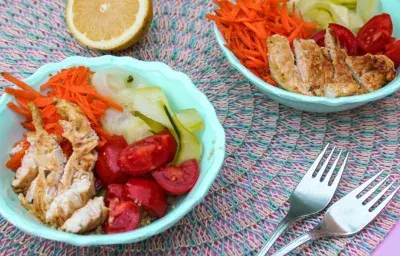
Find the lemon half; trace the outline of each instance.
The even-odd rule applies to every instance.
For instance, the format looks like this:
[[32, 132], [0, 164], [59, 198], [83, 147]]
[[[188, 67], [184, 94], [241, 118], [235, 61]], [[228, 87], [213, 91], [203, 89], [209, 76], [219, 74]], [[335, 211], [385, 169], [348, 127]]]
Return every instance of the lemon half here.
[[151, 0], [68, 0], [66, 7], [66, 20], [68, 28], [74, 37], [81, 43], [91, 48], [103, 50], [122, 50], [132, 45], [143, 35], [147, 32], [151, 24], [153, 15], [152, 10], [152, 4]]

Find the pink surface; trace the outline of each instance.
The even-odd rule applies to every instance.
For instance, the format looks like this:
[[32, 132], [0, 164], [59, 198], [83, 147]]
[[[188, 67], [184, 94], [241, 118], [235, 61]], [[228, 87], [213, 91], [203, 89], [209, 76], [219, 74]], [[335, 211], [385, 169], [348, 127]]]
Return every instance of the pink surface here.
[[386, 237], [376, 249], [373, 253], [372, 256], [390, 256], [395, 255], [394, 252], [399, 249], [399, 247], [397, 243], [400, 241], [400, 223], [398, 222], [393, 229]]

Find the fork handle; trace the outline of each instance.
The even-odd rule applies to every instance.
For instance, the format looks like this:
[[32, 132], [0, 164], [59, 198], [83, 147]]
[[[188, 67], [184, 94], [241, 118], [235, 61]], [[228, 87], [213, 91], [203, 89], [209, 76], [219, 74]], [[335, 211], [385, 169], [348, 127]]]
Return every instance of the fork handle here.
[[283, 256], [295, 249], [297, 247], [311, 240], [317, 239], [323, 236], [317, 229], [314, 229], [310, 231], [299, 237], [280, 249], [280, 250], [276, 252], [273, 256]]
[[292, 218], [287, 215], [286, 215], [277, 226], [276, 228], [270, 236], [266, 243], [262, 248], [258, 254], [258, 256], [263, 256], [267, 255], [268, 250], [269, 250], [278, 238], [284, 231], [286, 229], [294, 222], [297, 220], [293, 218]]

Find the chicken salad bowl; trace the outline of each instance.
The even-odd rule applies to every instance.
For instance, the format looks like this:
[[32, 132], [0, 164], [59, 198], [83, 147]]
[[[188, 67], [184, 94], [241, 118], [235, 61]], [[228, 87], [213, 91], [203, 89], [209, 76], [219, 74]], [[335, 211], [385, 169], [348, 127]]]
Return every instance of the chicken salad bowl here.
[[21, 230], [40, 237], [80, 246], [130, 243], [139, 241], [168, 229], [203, 199], [222, 166], [225, 148], [225, 134], [212, 105], [185, 74], [173, 70], [163, 63], [139, 61], [128, 57], [101, 56], [96, 58], [70, 57], [59, 63], [50, 63], [41, 67], [30, 77], [22, 81], [5, 72], [2, 76], [22, 89], [7, 87], [0, 101], [0, 119], [3, 125], [0, 134], [3, 145], [1, 149], [2, 167], [0, 173], [0, 214]]
[[[236, 36], [232, 18], [222, 17], [222, 7], [216, 11], [217, 15], [208, 18], [215, 21], [214, 30], [217, 42], [231, 65], [248, 79], [255, 86], [268, 97], [280, 103], [296, 109], [312, 112], [328, 113], [349, 110], [383, 98], [395, 92], [400, 89], [399, 67], [398, 65], [400, 40], [396, 39], [400, 37], [400, 18], [393, 11], [400, 6], [397, 1], [381, 1], [376, 15], [365, 22], [364, 26], [351, 31], [342, 25], [332, 24], [322, 31], [319, 26], [307, 35], [305, 31], [298, 33], [303, 28], [312, 24], [302, 22], [298, 28], [292, 27], [292, 34], [285, 34], [285, 31], [277, 32], [277, 23], [264, 37], [260, 31], [268, 29], [268, 25], [261, 27], [257, 22], [249, 24], [250, 18], [242, 18], [240, 11], [235, 12], [238, 24], [240, 19], [246, 20]], [[379, 38], [382, 48], [378, 49], [366, 44], [370, 38], [364, 31], [376, 28], [378, 24], [385, 24], [385, 19], [389, 20], [387, 43], [392, 42], [396, 44], [396, 53], [382, 43], [383, 38]], [[247, 49], [251, 42], [244, 41], [240, 46], [246, 49], [235, 49], [241, 33], [256, 34], [261, 39], [255, 38], [252, 50]], [[281, 19], [283, 28], [296, 19], [294, 10], [288, 24]], [[274, 7], [268, 6], [268, 8], [277, 8], [282, 10], [281, 16], [288, 12], [289, 7]], [[265, 19], [267, 25], [270, 17], [255, 17], [259, 20]], [[300, 0], [300, 2], [314, 2], [312, 1]], [[300, 39], [292, 35], [300, 35]], [[241, 31], [245, 27], [248, 31]], [[383, 25], [378, 29], [384, 29]], [[359, 39], [360, 33], [363, 38]], [[265, 43], [261, 40], [265, 38]], [[257, 51], [257, 46], [261, 51]]]

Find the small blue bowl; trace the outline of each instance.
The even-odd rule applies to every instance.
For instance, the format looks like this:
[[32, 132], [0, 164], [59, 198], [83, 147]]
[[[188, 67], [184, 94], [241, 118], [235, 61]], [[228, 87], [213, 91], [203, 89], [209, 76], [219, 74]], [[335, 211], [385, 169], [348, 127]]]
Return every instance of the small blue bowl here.
[[163, 89], [172, 108], [176, 111], [188, 108], [195, 108], [203, 118], [205, 129], [199, 136], [203, 149], [202, 157], [200, 163], [200, 176], [194, 188], [186, 195], [178, 198], [175, 207], [169, 210], [165, 216], [142, 228], [130, 232], [108, 235], [80, 235], [63, 232], [46, 226], [36, 219], [23, 208], [11, 187], [11, 183], [14, 173], [6, 168], [5, 164], [9, 157], [9, 152], [14, 142], [22, 139], [23, 129], [20, 124], [23, 121], [21, 117], [8, 109], [5, 105], [12, 100], [12, 96], [5, 94], [0, 98], [0, 121], [1, 125], [0, 134], [0, 140], [3, 144], [0, 148], [0, 158], [2, 162], [0, 169], [0, 214], [7, 220], [23, 231], [41, 237], [80, 246], [133, 243], [147, 238], [166, 230], [178, 221], [199, 203], [204, 198], [220, 170], [224, 159], [225, 149], [225, 134], [213, 107], [204, 94], [197, 89], [188, 76], [180, 72], [176, 72], [166, 65], [159, 62], [146, 62], [127, 57], [102, 56], [97, 58], [70, 57], [61, 62], [47, 64], [38, 69], [35, 73], [24, 81], [37, 89], [44, 82], [48, 80], [49, 76], [65, 68], [82, 65], [86, 66], [95, 71], [111, 67], [117, 67], [124, 68], [140, 75], [152, 85], [156, 85]]
[[[381, 99], [399, 90], [400, 86], [400, 77], [399, 75], [391, 82], [380, 89], [374, 92], [361, 95], [336, 98], [309, 96], [293, 93], [274, 86], [262, 80], [255, 75], [243, 65], [240, 62], [232, 52], [225, 47], [226, 42], [217, 27], [214, 24], [214, 31], [218, 43], [223, 52], [232, 66], [241, 73], [254, 85], [263, 93], [275, 101], [293, 108], [310, 112], [317, 112], [324, 113], [344, 111], [358, 107], [373, 101]], [[399, 39], [400, 37], [400, 15], [398, 15], [398, 11], [400, 8], [400, 1], [396, 0], [386, 0], [381, 3], [381, 11], [391, 14], [392, 19], [395, 30], [394, 36]], [[400, 72], [400, 68], [398, 68], [397, 72]]]

